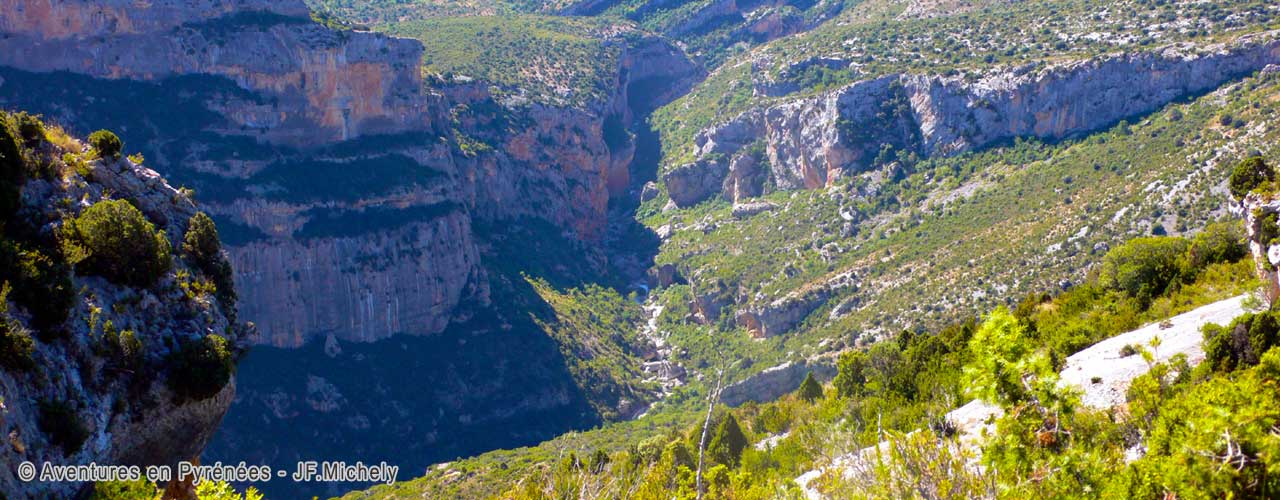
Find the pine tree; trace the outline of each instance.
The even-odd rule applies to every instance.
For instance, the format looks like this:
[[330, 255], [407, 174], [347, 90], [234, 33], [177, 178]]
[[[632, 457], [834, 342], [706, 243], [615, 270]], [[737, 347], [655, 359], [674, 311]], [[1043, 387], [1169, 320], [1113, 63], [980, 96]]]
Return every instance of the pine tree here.
[[810, 403], [823, 397], [823, 388], [814, 378], [810, 371], [801, 384], [798, 390], [799, 397], [805, 401]]
[[736, 467], [748, 443], [746, 437], [732, 413], [726, 413], [709, 445], [709, 451], [712, 458], [715, 462]]

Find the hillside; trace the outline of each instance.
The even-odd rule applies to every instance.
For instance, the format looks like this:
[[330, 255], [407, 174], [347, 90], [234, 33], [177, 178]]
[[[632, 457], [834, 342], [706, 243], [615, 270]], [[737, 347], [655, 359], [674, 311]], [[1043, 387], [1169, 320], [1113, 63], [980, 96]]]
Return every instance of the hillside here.
[[8, 439], [0, 454], [0, 461], [15, 465], [0, 472], [0, 492], [10, 498], [70, 498], [83, 489], [81, 483], [28, 481], [16, 476], [18, 463], [168, 465], [198, 458], [231, 404], [236, 388], [233, 375], [236, 360], [255, 332], [236, 320], [235, 292], [214, 224], [185, 193], [142, 165], [141, 156], [124, 156], [117, 136], [102, 130], [84, 141], [28, 113], [0, 112], [0, 335], [0, 422]]
[[[253, 483], [271, 498], [349, 495], [525, 498], [546, 496], [687, 497], [700, 487], [713, 497], [769, 498], [804, 494], [794, 478], [814, 470], [810, 491], [836, 496], [898, 496], [890, 477], [934, 477], [940, 462], [954, 469], [958, 496], [1051, 496], [1068, 490], [1148, 498], [1156, 489], [1254, 493], [1230, 476], [1173, 477], [1168, 464], [1195, 461], [1166, 445], [1187, 435], [1172, 422], [1204, 396], [1266, 421], [1265, 401], [1235, 400], [1231, 391], [1271, 383], [1269, 310], [1204, 339], [1205, 363], [1136, 357], [1114, 366], [1193, 375], [1134, 383], [1159, 399], [1091, 379], [1145, 414], [1106, 413], [1050, 384], [1078, 351], [1112, 337], [1257, 288], [1268, 303], [1278, 297], [1273, 165], [1280, 161], [1280, 8], [1262, 0], [161, 0], [17, 1], [0, 5], [0, 106], [37, 113], [68, 131], [31, 144], [44, 198], [21, 198], [44, 218], [70, 220], [122, 190], [91, 190], [96, 169], [152, 180], [124, 189], [181, 207], [138, 208], [180, 261], [187, 226], [217, 229], [216, 264], [185, 262], [157, 274], [178, 284], [149, 300], [108, 300], [77, 272], [84, 244], [54, 244], [48, 223], [12, 236], [11, 267], [31, 275], [68, 266], [84, 309], [72, 324], [141, 336], [132, 307], [162, 307], [161, 316], [205, 323], [179, 332], [144, 364], [162, 366], [184, 336], [249, 321], [256, 334], [221, 333], [238, 359], [236, 395], [217, 394], [218, 433], [205, 421], [184, 455], [289, 468], [302, 459], [387, 461], [422, 479], [360, 492], [368, 483]], [[943, 414], [980, 397], [1005, 413], [986, 444], [954, 439]], [[105, 159], [65, 138], [112, 128], [134, 156]], [[45, 322], [26, 287], [12, 286], [10, 317], [35, 333]], [[864, 471], [832, 472], [860, 449], [897, 455]], [[1238, 472], [1270, 461], [1265, 451], [1245, 457], [1198, 442], [1197, 452], [1239, 460]], [[693, 459], [707, 420], [711, 464], [699, 481]], [[1204, 425], [1248, 434], [1251, 445], [1272, 446], [1257, 430], [1217, 421]], [[111, 365], [83, 364], [132, 380], [169, 380]], [[1180, 328], [1178, 348], [1194, 350], [1201, 338]], [[958, 467], [981, 451], [984, 468]], [[84, 375], [58, 384], [93, 385]]]

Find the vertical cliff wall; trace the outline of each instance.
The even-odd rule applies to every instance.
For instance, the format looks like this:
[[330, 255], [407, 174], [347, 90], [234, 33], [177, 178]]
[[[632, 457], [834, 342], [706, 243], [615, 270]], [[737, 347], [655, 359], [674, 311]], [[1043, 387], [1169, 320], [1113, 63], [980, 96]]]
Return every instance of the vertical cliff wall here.
[[[779, 189], [819, 188], [842, 176], [869, 170], [884, 146], [925, 156], [955, 154], [1018, 137], [1033, 137], [1054, 140], [1108, 126], [1126, 118], [1147, 113], [1177, 99], [1209, 90], [1280, 61], [1280, 41], [1276, 32], [1265, 32], [1218, 44], [1204, 46], [1176, 45], [1138, 53], [1117, 54], [1072, 62], [1005, 68], [977, 78], [933, 75], [893, 75], [857, 82], [830, 92], [750, 110], [733, 119], [700, 132], [696, 138], [697, 161], [670, 169], [663, 176], [671, 197], [680, 206], [692, 205], [719, 194], [734, 200], [737, 193], [758, 193], [763, 179], [745, 167], [731, 170], [730, 165], [751, 154], [751, 146], [761, 144], [767, 153], [768, 173]], [[758, 179], [744, 188], [741, 179]]]

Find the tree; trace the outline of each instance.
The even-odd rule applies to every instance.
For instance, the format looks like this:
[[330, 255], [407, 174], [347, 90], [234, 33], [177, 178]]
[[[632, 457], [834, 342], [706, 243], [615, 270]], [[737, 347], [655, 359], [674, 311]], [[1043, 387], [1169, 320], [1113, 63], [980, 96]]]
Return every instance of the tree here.
[[227, 308], [235, 303], [236, 297], [232, 270], [223, 253], [217, 228], [213, 220], [203, 212], [199, 212], [189, 220], [182, 247], [183, 251], [191, 257], [198, 268], [211, 279], [216, 287], [218, 300]]
[[737, 466], [744, 450], [748, 444], [747, 438], [741, 429], [738, 422], [731, 412], [726, 412], [719, 425], [710, 443], [708, 451], [715, 462], [732, 466]]
[[1210, 264], [1224, 262], [1232, 262], [1244, 257], [1247, 253], [1244, 234], [1241, 224], [1237, 221], [1212, 223], [1208, 225], [1192, 239], [1190, 246], [1187, 251], [1187, 265], [1188, 271], [1202, 269]]
[[107, 158], [115, 160], [120, 158], [123, 147], [123, 143], [117, 135], [108, 130], [98, 130], [89, 135], [89, 142], [94, 151], [102, 158]]
[[1103, 259], [1103, 263], [1099, 277], [1099, 284], [1106, 288], [1121, 291], [1145, 304], [1155, 297], [1165, 292], [1183, 272], [1183, 259], [1189, 243], [1184, 239], [1173, 237], [1144, 237], [1131, 240], [1107, 253]]
[[838, 373], [832, 382], [838, 397], [846, 398], [862, 395], [866, 377], [865, 373], [868, 363], [866, 353], [861, 351], [850, 351], [842, 354], [837, 363]]
[[1242, 199], [1249, 193], [1265, 182], [1274, 180], [1275, 173], [1273, 169], [1265, 163], [1261, 157], [1254, 156], [1244, 160], [1235, 166], [1230, 177], [1229, 188], [1233, 198]]
[[101, 276], [115, 283], [148, 288], [167, 272], [171, 265], [171, 246], [163, 231], [158, 230], [140, 211], [124, 200], [105, 200], [96, 203], [88, 208], [78, 217], [67, 222], [63, 230], [62, 238], [65, 254], [77, 269]]
[[1007, 407], [1038, 399], [1045, 404], [1045, 395], [1053, 390], [1058, 378], [1046, 354], [1037, 350], [1025, 328], [1007, 308], [1001, 307], [991, 313], [970, 342], [971, 363], [964, 368], [969, 393], [977, 398]]
[[823, 389], [820, 383], [815, 380], [811, 372], [809, 372], [801, 384], [798, 389], [798, 396], [803, 400], [811, 403], [823, 396]]

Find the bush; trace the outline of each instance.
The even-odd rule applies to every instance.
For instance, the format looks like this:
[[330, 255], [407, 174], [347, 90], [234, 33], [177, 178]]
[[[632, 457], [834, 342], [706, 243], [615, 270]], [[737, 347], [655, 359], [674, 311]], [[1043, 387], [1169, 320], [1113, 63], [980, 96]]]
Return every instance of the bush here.
[[32, 326], [41, 332], [44, 339], [49, 340], [63, 336], [66, 332], [62, 326], [74, 304], [75, 294], [68, 269], [65, 264], [37, 250], [25, 249], [6, 240], [0, 242], [0, 273], [13, 278], [11, 298], [26, 309], [32, 315]]
[[19, 137], [21, 137], [26, 146], [30, 147], [34, 146], [44, 139], [45, 135], [44, 125], [39, 115], [33, 115], [26, 112], [19, 112], [14, 115], [14, 120]]
[[200, 212], [191, 218], [184, 239], [182, 248], [192, 259], [194, 264], [208, 277], [212, 280], [217, 289], [216, 294], [221, 304], [226, 308], [230, 308], [236, 301], [232, 269], [222, 253], [221, 244], [216, 226], [212, 219], [202, 212]]
[[38, 425], [41, 431], [46, 434], [51, 444], [62, 448], [64, 455], [70, 456], [78, 452], [90, 434], [71, 405], [63, 401], [41, 401], [39, 405], [39, 416]]
[[1219, 222], [1207, 225], [1204, 229], [1193, 238], [1187, 252], [1187, 266], [1189, 270], [1200, 270], [1211, 264], [1225, 262], [1235, 262], [1247, 254], [1244, 232], [1239, 222]]
[[34, 351], [34, 342], [29, 333], [17, 322], [11, 319], [8, 314], [8, 298], [11, 288], [10, 283], [0, 283], [0, 367], [10, 370], [19, 371], [29, 370], [34, 367], [33, 355]]
[[34, 341], [30, 334], [16, 322], [6, 317], [0, 317], [0, 366], [8, 370], [19, 371], [31, 370], [34, 366]]
[[170, 354], [167, 364], [169, 371], [169, 383], [179, 402], [191, 400], [199, 401], [207, 399], [217, 394], [229, 382], [233, 369], [234, 358], [229, 340], [218, 335], [210, 334], [199, 340], [186, 341], [174, 352]]
[[1249, 193], [1265, 182], [1274, 180], [1274, 170], [1264, 162], [1262, 158], [1254, 156], [1246, 159], [1235, 166], [1230, 177], [1229, 188], [1232, 196], [1238, 199], [1242, 199]]
[[1259, 220], [1258, 240], [1265, 245], [1274, 244], [1280, 237], [1280, 224], [1276, 213], [1270, 213], [1262, 214], [1255, 210], [1254, 216]]
[[63, 245], [68, 258], [77, 268], [103, 277], [118, 284], [143, 287], [150, 287], [169, 270], [171, 264], [170, 245], [163, 231], [158, 230], [143, 214], [125, 200], [108, 200], [96, 203], [87, 209], [78, 217], [67, 222], [63, 232]]
[[92, 492], [88, 498], [92, 500], [150, 500], [160, 497], [161, 491], [153, 484], [143, 478], [136, 481], [107, 481], [94, 483]]
[[1255, 314], [1248, 314], [1238, 317], [1225, 327], [1209, 324], [1203, 328], [1206, 361], [1216, 372], [1228, 372], [1251, 366], [1257, 365], [1264, 354], [1273, 347], [1280, 345], [1280, 319], [1275, 312], [1264, 312]]
[[837, 364], [838, 372], [833, 381], [833, 385], [839, 397], [844, 398], [854, 397], [861, 394], [866, 380], [865, 371], [867, 367], [867, 356], [865, 352], [859, 351], [852, 351], [841, 354]]
[[1173, 237], [1147, 237], [1133, 239], [1107, 253], [1104, 258], [1099, 278], [1099, 284], [1106, 288], [1121, 291], [1145, 304], [1155, 297], [1165, 292], [1183, 272], [1183, 259], [1189, 245], [1185, 239]]
[[117, 135], [110, 131], [106, 130], [98, 130], [89, 135], [89, 142], [94, 151], [102, 158], [107, 158], [115, 160], [120, 158], [123, 147], [123, 143]]
[[1273, 498], [1280, 489], [1280, 475], [1276, 474], [1280, 439], [1275, 430], [1280, 423], [1280, 391], [1276, 390], [1280, 365], [1280, 350], [1271, 350], [1264, 355], [1258, 367], [1230, 376], [1217, 376], [1174, 396], [1161, 405], [1145, 442], [1147, 453], [1124, 470], [1100, 496], [1103, 498]]

